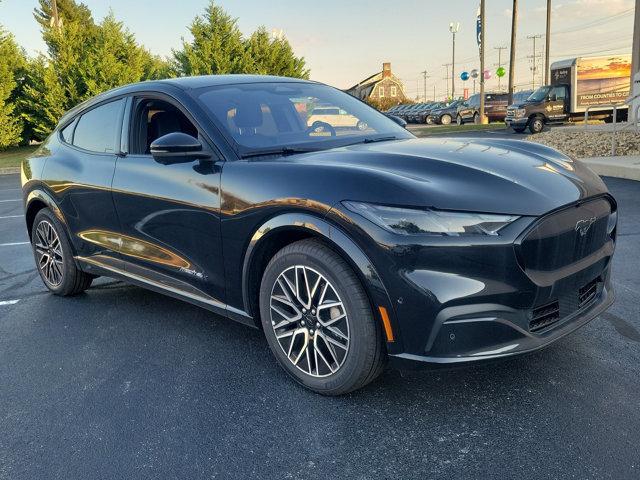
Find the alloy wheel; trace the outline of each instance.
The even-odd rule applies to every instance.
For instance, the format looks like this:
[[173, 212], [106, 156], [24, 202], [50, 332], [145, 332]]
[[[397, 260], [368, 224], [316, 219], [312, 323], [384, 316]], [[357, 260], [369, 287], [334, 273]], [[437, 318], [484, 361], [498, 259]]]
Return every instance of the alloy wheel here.
[[34, 245], [36, 252], [38, 267], [46, 281], [53, 287], [57, 287], [62, 283], [64, 273], [63, 252], [59, 237], [52, 224], [46, 220], [42, 220], [38, 225], [36, 229], [36, 238], [34, 238]]
[[345, 307], [336, 290], [326, 277], [312, 268], [300, 264], [285, 269], [277, 278], [272, 288], [270, 299], [270, 308], [271, 324], [278, 343], [290, 362], [300, 370], [313, 377], [324, 377], [334, 374], [343, 365], [349, 351], [350, 341], [349, 321]]

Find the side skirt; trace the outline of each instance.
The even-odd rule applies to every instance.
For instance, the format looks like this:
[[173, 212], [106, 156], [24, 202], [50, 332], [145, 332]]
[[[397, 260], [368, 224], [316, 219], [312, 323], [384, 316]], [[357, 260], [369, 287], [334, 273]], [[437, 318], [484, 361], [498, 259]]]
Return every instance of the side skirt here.
[[135, 273], [127, 271], [124, 262], [106, 256], [86, 257], [76, 256], [75, 259], [83, 270], [89, 273], [113, 278], [182, 300], [251, 327], [257, 328], [253, 318], [244, 312], [197, 291], [187, 291], [150, 278], [142, 273]]

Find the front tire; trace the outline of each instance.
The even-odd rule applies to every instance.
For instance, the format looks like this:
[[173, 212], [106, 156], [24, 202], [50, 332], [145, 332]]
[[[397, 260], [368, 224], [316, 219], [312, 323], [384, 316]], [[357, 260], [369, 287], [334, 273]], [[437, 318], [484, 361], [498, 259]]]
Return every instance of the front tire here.
[[464, 123], [461, 116], [459, 115], [457, 115], [456, 120], [457, 125], [460, 126]]
[[317, 240], [302, 240], [289, 245], [276, 254], [266, 267], [261, 284], [259, 301], [262, 326], [270, 348], [284, 370], [298, 382], [307, 388], [324, 395], [341, 395], [360, 388], [377, 378], [383, 368], [385, 359], [380, 325], [375, 319], [366, 294], [357, 276], [338, 254]]
[[529, 123], [529, 129], [532, 134], [536, 134], [541, 132], [544, 128], [544, 122], [542, 118], [538, 116], [537, 116], [533, 118], [532, 118]]
[[434, 122], [433, 117], [429, 116], [427, 116], [426, 120], [425, 118], [425, 122], [427, 125], [431, 125], [435, 123]]
[[32, 227], [31, 242], [37, 269], [46, 287], [53, 293], [60, 296], [71, 296], [82, 292], [90, 286], [94, 277], [80, 270], [74, 262], [72, 248], [63, 225], [50, 209], [44, 208], [37, 213]]

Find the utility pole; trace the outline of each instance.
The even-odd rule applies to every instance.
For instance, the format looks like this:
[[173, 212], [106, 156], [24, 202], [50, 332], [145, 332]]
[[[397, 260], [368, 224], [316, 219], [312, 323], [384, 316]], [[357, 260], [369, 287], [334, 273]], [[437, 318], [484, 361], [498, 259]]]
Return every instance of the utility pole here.
[[427, 78], [431, 78], [427, 75], [427, 70], [425, 70], [420, 73], [423, 75], [423, 84], [424, 98], [424, 102], [426, 102], [427, 95], [426, 91], [427, 87], [426, 88]]
[[509, 105], [513, 103], [514, 84], [515, 57], [516, 51], [516, 41], [517, 19], [517, 14], [518, 0], [513, 0], [512, 15], [511, 37], [510, 50], [509, 72], [508, 101]]
[[551, 32], [550, 28], [551, 22], [551, 0], [547, 0], [546, 23], [545, 51], [545, 61], [544, 84], [549, 86], [550, 82], [549, 80], [550, 70], [549, 58], [550, 56], [550, 42]]
[[528, 57], [532, 59], [532, 68], [531, 66], [532, 74], [532, 89], [535, 90], [535, 77], [537, 69], [537, 59], [536, 44], [536, 40], [542, 38], [542, 35], [539, 34], [535, 35], [531, 35], [526, 37], [533, 40], [533, 54]]
[[[494, 47], [494, 50], [498, 50], [498, 65], [497, 63], [498, 68], [502, 67], [501, 52], [507, 48], [506, 46], [500, 46], [498, 47]], [[501, 77], [498, 76], [498, 89], [500, 92], [501, 88]]]
[[446, 94], [448, 100], [449, 98], [449, 81], [450, 77], [449, 76], [449, 72], [448, 68], [451, 64], [450, 63], [446, 63], [446, 64], [441, 65], [444, 66], [446, 70], [446, 75], [444, 78], [446, 82]]
[[484, 96], [485, 92], [485, 80], [484, 76], [485, 58], [486, 31], [485, 12], [485, 0], [480, 0], [480, 9], [481, 21], [480, 28], [481, 32], [480, 55], [480, 102], [479, 109], [480, 123], [484, 124], [488, 123], [485, 114], [485, 100]]
[[433, 90], [433, 100], [435, 103], [436, 99], [436, 86], [434, 83]]
[[451, 66], [452, 64], [451, 79], [451, 92], [452, 99], [455, 99], [455, 38], [456, 34], [459, 30], [460, 24], [459, 22], [450, 22], [449, 29], [452, 34], [452, 61]]

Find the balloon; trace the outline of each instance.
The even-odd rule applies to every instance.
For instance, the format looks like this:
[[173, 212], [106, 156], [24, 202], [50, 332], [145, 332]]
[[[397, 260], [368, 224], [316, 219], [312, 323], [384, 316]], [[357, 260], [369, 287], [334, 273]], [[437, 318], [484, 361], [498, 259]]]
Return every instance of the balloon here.
[[471, 77], [475, 79], [476, 78], [479, 76], [479, 73], [477, 69], [472, 69], [470, 73]]
[[503, 77], [505, 75], [506, 71], [504, 67], [500, 66], [496, 71], [496, 75], [499, 77]]
[[491, 78], [491, 72], [487, 69], [484, 70], [484, 75], [483, 75], [485, 80], [487, 80]]
[[463, 71], [460, 76], [460, 77], [463, 81], [467, 81], [469, 78], [469, 73], [465, 71]]

